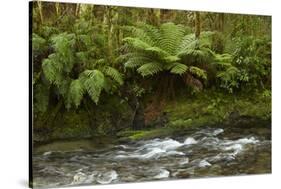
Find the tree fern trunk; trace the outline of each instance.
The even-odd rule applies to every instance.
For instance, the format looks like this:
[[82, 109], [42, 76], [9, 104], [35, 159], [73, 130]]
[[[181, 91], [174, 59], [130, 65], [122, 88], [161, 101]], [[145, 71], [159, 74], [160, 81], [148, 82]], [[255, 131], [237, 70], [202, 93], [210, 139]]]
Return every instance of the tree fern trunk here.
[[195, 12], [195, 35], [196, 39], [199, 39], [201, 31], [201, 22], [200, 13], [199, 12]]
[[132, 126], [133, 130], [140, 130], [144, 128], [145, 126], [144, 112], [144, 108], [142, 102], [141, 102], [137, 100], [137, 103], [134, 116]]
[[44, 21], [43, 16], [43, 11], [42, 2], [38, 0], [37, 3], [40, 17], [41, 24], [43, 25]]

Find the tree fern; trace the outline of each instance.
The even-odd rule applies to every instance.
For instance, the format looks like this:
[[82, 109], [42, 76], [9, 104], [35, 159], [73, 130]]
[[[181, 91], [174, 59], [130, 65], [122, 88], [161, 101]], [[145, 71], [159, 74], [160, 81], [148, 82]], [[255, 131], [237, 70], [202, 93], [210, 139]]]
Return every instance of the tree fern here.
[[184, 28], [180, 25], [176, 25], [172, 23], [165, 23], [160, 26], [161, 40], [159, 40], [159, 47], [163, 49], [170, 54], [174, 54], [176, 49], [184, 36], [185, 32]]
[[61, 70], [60, 64], [56, 62], [52, 59], [44, 59], [42, 65], [43, 72], [47, 80], [52, 84], [59, 85], [60, 81], [61, 83], [62, 78], [60, 68]]
[[85, 89], [91, 98], [96, 104], [98, 103], [101, 92], [104, 87], [105, 78], [103, 73], [101, 71], [97, 70], [87, 70], [83, 72], [80, 77], [80, 81], [82, 82]]
[[151, 59], [146, 57], [133, 57], [131, 58], [125, 62], [125, 67], [128, 68], [135, 68], [140, 66], [146, 63], [152, 62], [151, 61]]
[[206, 80], [207, 79], [207, 75], [206, 71], [194, 66], [191, 66], [189, 69], [190, 72], [198, 77]]
[[[68, 93], [69, 97], [67, 98], [69, 98], [69, 102], [72, 103], [77, 107], [79, 106], [81, 101], [83, 97], [84, 92], [84, 88], [80, 80], [78, 79], [72, 81], [69, 87], [69, 91]], [[70, 104], [69, 105], [70, 107]]]
[[173, 74], [183, 75], [184, 73], [191, 72], [196, 77], [206, 79], [207, 75], [202, 69], [194, 67], [187, 69], [195, 62], [208, 62], [214, 57], [209, 47], [211, 32], [202, 32], [202, 36], [199, 41], [196, 39], [194, 34], [187, 34], [183, 26], [181, 25], [176, 25], [172, 23], [165, 23], [158, 28], [145, 24], [141, 27], [134, 30], [135, 36], [126, 38], [124, 40], [125, 44], [128, 45], [127, 61], [125, 63], [125, 67], [135, 69], [144, 77], [153, 75], [163, 71], [167, 71]]
[[116, 69], [112, 67], [108, 67], [110, 66], [106, 67], [104, 73], [105, 71], [105, 74], [111, 78], [120, 85], [124, 84], [123, 83], [123, 75]]
[[163, 69], [162, 65], [158, 62], [149, 62], [151, 63], [147, 63], [141, 66], [137, 69], [138, 73], [139, 73], [144, 77], [149, 75], [153, 75], [158, 73], [159, 72], [163, 70]]
[[171, 70], [170, 71], [171, 73], [176, 74], [182, 75], [183, 74], [187, 71], [188, 68], [189, 67], [184, 64], [178, 63], [174, 63], [172, 66]]

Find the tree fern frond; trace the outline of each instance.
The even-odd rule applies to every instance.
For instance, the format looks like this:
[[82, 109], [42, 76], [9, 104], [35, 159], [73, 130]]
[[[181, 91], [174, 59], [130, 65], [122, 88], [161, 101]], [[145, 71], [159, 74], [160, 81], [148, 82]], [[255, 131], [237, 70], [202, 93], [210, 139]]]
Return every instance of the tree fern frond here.
[[137, 70], [143, 77], [156, 74], [157, 73], [163, 70], [161, 63], [157, 62], [149, 62], [151, 63], [147, 63], [138, 68]]
[[173, 23], [165, 23], [160, 26], [161, 38], [161, 40], [159, 40], [159, 47], [163, 49], [172, 55], [174, 54], [176, 49], [184, 36], [185, 31], [182, 25], [176, 25]]
[[189, 67], [184, 64], [178, 63], [174, 63], [173, 62], [172, 67], [170, 71], [171, 73], [181, 75], [185, 73], [187, 70], [188, 68]]
[[75, 35], [73, 34], [62, 33], [57, 35], [51, 38], [52, 44], [56, 52], [60, 53], [64, 55], [72, 49], [75, 43]]
[[147, 43], [138, 38], [126, 37], [128, 38], [124, 38], [123, 41], [124, 41], [133, 48], [139, 50], [145, 50], [147, 48], [152, 47]]
[[91, 98], [96, 104], [98, 103], [101, 92], [104, 87], [104, 82], [105, 78], [102, 72], [98, 70], [86, 70], [81, 74], [79, 78], [83, 85], [85, 89], [88, 93]]
[[77, 108], [79, 106], [82, 99], [83, 98], [84, 90], [83, 86], [80, 80], [78, 79], [74, 80], [73, 80], [70, 85], [68, 94], [69, 96], [70, 102], [74, 104]]
[[128, 68], [135, 68], [147, 63], [151, 62], [151, 59], [150, 59], [146, 57], [133, 57], [131, 58], [125, 63], [125, 67]]
[[177, 62], [181, 60], [178, 56], [168, 56], [164, 57], [164, 60], [169, 63], [172, 63]]
[[106, 67], [105, 72], [105, 74], [111, 78], [115, 81], [120, 85], [123, 85], [124, 81], [123, 80], [123, 75], [116, 69], [112, 67]]
[[221, 79], [226, 82], [229, 81], [231, 81], [235, 76], [239, 74], [240, 70], [239, 72], [239, 69], [234, 66], [231, 66], [229, 67], [224, 71], [219, 72], [217, 75], [217, 77]]
[[50, 83], [58, 85], [59, 83], [62, 79], [60, 71], [58, 68], [57, 64], [51, 59], [44, 59], [42, 65], [43, 72], [46, 78]]
[[155, 55], [160, 58], [167, 56], [169, 56], [169, 53], [168, 53], [162, 49], [158, 47], [148, 47], [150, 48], [146, 48], [145, 51], [145, 52], [150, 53], [153, 55]]
[[186, 50], [190, 49], [194, 49], [196, 46], [197, 40], [196, 42], [195, 34], [190, 34], [185, 36], [184, 36], [181, 42], [176, 49], [176, 54], [183, 54]]
[[200, 68], [193, 66], [192, 65], [189, 69], [190, 72], [198, 77], [199, 77], [206, 80], [207, 79], [207, 75], [206, 71]]
[[233, 65], [231, 63], [233, 59], [232, 55], [228, 54], [215, 54], [214, 56], [214, 60], [215, 64], [219, 65], [223, 67], [229, 67]]

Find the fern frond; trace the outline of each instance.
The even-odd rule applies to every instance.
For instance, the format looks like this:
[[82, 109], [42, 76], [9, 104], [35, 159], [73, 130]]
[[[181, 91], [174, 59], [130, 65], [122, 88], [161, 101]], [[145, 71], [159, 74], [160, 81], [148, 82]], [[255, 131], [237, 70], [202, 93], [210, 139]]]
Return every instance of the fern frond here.
[[218, 78], [222, 79], [222, 80], [227, 82], [233, 80], [234, 77], [238, 75], [240, 71], [239, 70], [239, 69], [234, 66], [231, 66], [229, 67], [224, 71], [219, 72], [217, 75]]
[[56, 52], [61, 53], [63, 55], [64, 55], [70, 51], [73, 47], [75, 43], [75, 35], [73, 34], [62, 33], [57, 35], [51, 38], [52, 44]]
[[51, 84], [55, 84], [58, 85], [62, 79], [61, 73], [60, 69], [62, 68], [52, 59], [48, 58], [49, 59], [44, 59], [42, 65], [43, 72], [46, 78]]
[[104, 84], [105, 78], [102, 72], [98, 70], [87, 70], [82, 73], [81, 74], [79, 78], [83, 85], [85, 89], [88, 93], [91, 98], [96, 104], [98, 103], [101, 92], [104, 87]]
[[199, 77], [206, 80], [207, 79], [207, 75], [206, 71], [200, 68], [193, 66], [192, 65], [189, 69], [190, 72], [198, 77]]
[[176, 49], [184, 36], [185, 31], [182, 25], [176, 25], [173, 23], [165, 23], [160, 26], [161, 40], [159, 40], [159, 47], [167, 52], [172, 55], [174, 54]]
[[125, 67], [128, 68], [135, 68], [147, 63], [151, 62], [151, 59], [150, 59], [146, 57], [133, 57], [131, 58], [125, 63]]
[[223, 67], [230, 67], [231, 65], [231, 63], [233, 59], [232, 55], [228, 54], [215, 54], [214, 58], [215, 64], [217, 64]]
[[163, 68], [161, 64], [162, 63], [156, 62], [149, 62], [151, 63], [147, 63], [143, 65], [137, 69], [138, 73], [140, 73], [143, 77], [156, 74], [157, 73], [163, 70]]
[[145, 50], [147, 48], [152, 47], [147, 43], [138, 38], [126, 37], [128, 38], [124, 38], [123, 41], [125, 42], [131, 47], [138, 50]]
[[170, 63], [172, 63], [177, 62], [181, 60], [178, 56], [168, 56], [164, 57], [165, 62]]
[[185, 73], [187, 70], [188, 68], [189, 67], [184, 64], [178, 63], [174, 63], [171, 65], [172, 67], [170, 71], [171, 73], [181, 75]]
[[70, 85], [68, 94], [69, 96], [70, 102], [74, 104], [77, 108], [79, 106], [82, 99], [83, 98], [84, 90], [83, 86], [80, 80], [78, 79], [74, 80], [73, 80]]
[[155, 55], [160, 58], [167, 56], [169, 56], [169, 53], [168, 53], [162, 49], [158, 47], [148, 47], [150, 48], [146, 48], [145, 51], [146, 52], [150, 54]]
[[112, 67], [106, 67], [105, 72], [105, 74], [111, 78], [120, 85], [123, 85], [124, 81], [123, 80], [123, 75], [116, 69]]

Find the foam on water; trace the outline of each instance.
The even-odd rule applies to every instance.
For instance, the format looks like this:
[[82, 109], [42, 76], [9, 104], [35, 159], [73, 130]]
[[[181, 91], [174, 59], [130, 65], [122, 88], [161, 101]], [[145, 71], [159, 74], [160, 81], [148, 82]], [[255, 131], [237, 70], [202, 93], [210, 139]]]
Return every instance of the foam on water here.
[[188, 137], [184, 142], [185, 145], [190, 145], [199, 143], [193, 138], [191, 137]]
[[208, 167], [212, 165], [207, 161], [205, 160], [201, 160], [198, 165], [200, 167]]

